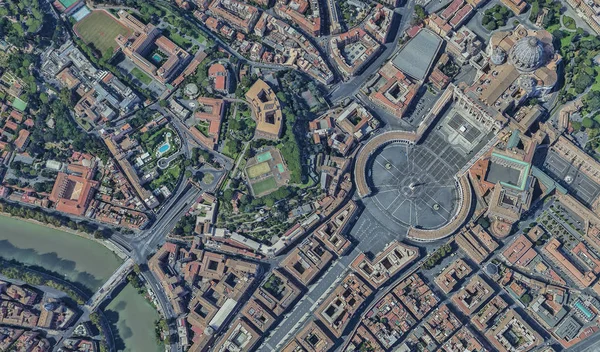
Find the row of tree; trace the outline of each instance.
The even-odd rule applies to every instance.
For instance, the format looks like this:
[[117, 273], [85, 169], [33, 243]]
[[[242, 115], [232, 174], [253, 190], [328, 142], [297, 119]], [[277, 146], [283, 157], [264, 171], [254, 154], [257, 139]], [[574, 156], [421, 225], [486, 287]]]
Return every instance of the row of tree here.
[[51, 213], [35, 208], [30, 208], [18, 205], [6, 203], [5, 201], [0, 201], [0, 212], [9, 214], [12, 216], [27, 219], [31, 219], [39, 222], [57, 227], [66, 227], [73, 230], [90, 234], [99, 239], [107, 237], [111, 235], [111, 230], [107, 229], [99, 229], [97, 225], [83, 221], [77, 222], [71, 220], [67, 217], [62, 215]]
[[11, 263], [6, 262], [2, 260], [2, 267], [0, 267], [0, 273], [10, 279], [23, 281], [32, 286], [47, 286], [63, 292], [79, 305], [83, 305], [85, 303], [85, 299], [75, 290], [63, 283], [53, 279], [45, 277], [42, 275], [31, 271], [26, 268], [17, 266]]

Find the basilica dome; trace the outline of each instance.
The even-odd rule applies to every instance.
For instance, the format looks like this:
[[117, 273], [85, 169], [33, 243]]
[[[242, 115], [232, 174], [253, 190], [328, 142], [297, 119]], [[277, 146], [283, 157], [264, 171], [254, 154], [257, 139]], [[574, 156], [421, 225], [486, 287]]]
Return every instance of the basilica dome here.
[[521, 72], [532, 72], [544, 64], [544, 47], [542, 42], [538, 40], [538, 38], [531, 36], [527, 36], [517, 41], [511, 49], [509, 55], [510, 62]]
[[506, 55], [505, 51], [498, 47], [495, 47], [491, 56], [491, 60], [494, 65], [498, 65], [498, 66], [504, 63], [506, 56]]

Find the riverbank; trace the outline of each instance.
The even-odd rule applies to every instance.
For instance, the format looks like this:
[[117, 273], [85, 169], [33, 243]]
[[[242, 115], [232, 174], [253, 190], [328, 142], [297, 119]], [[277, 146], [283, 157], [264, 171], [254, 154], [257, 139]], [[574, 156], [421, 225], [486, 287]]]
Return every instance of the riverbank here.
[[[25, 268], [37, 269], [84, 288], [86, 298], [102, 286], [123, 262], [116, 254], [97, 240], [93, 240], [85, 233], [61, 228], [36, 221], [13, 216], [4, 216], [0, 214], [0, 258], [17, 263]], [[107, 320], [105, 331], [110, 334], [108, 338], [117, 351], [152, 352], [162, 350], [156, 346], [154, 322], [160, 318], [153, 306], [134, 289], [127, 289], [132, 284], [124, 284], [125, 288], [113, 292], [114, 300], [103, 304], [105, 311], [103, 315]]]
[[129, 257], [125, 252], [108, 240], [104, 239], [98, 239], [88, 233], [80, 231], [75, 230], [71, 228], [64, 226], [58, 226], [33, 219], [16, 216], [6, 212], [0, 212], [0, 216], [6, 217], [33, 224], [64, 232], [75, 235], [82, 238], [93, 241], [102, 245], [117, 255], [120, 259], [125, 260]]
[[123, 262], [120, 257], [100, 243], [91, 240], [86, 236], [81, 236], [31, 221], [25, 221], [17, 217], [0, 216], [0, 256], [8, 261], [13, 260], [28, 266], [40, 268], [57, 274], [67, 281], [80, 283], [88, 292], [94, 292], [100, 288]]

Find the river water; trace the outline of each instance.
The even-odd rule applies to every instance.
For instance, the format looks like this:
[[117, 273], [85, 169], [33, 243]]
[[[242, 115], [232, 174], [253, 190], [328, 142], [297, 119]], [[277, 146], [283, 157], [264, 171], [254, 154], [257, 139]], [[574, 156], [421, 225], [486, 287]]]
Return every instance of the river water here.
[[[0, 257], [7, 259], [13, 259], [25, 264], [38, 266], [61, 275], [70, 281], [79, 283], [92, 293], [100, 288], [103, 284], [122, 263], [121, 259], [105, 247], [98, 243], [69, 233], [8, 217], [0, 216]], [[159, 318], [158, 314], [150, 304], [128, 284], [118, 293], [105, 309], [107, 316], [116, 330], [117, 347], [120, 351], [143, 352], [153, 352], [159, 350], [154, 338], [154, 322]]]
[[128, 283], [119, 293], [104, 309], [105, 314], [116, 329], [119, 335], [116, 342], [116, 346], [119, 351], [136, 352], [158, 352], [160, 349], [155, 339], [154, 326], [154, 322], [160, 318], [156, 310]]

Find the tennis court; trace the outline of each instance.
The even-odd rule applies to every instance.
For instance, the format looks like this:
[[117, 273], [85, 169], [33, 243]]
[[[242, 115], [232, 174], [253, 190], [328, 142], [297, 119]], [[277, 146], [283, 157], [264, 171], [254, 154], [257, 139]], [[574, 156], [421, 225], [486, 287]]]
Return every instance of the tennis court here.
[[260, 163], [252, 166], [247, 169], [248, 177], [252, 179], [259, 177], [270, 172], [270, 167], [268, 163], [266, 162], [262, 162]]
[[256, 156], [257, 161], [260, 163], [268, 161], [272, 159], [272, 156], [270, 152], [266, 152], [261, 154], [260, 154]]
[[20, 112], [24, 112], [27, 107], [27, 103], [22, 100], [19, 98], [15, 97], [15, 98], [12, 103], [13, 108], [14, 108], [20, 111]]
[[84, 18], [92, 12], [85, 6], [84, 6], [73, 14], [71, 17], [77, 22], [81, 21]]
[[59, 0], [59, 3], [66, 9], [70, 7], [72, 5], [78, 1], [79, 0]]

